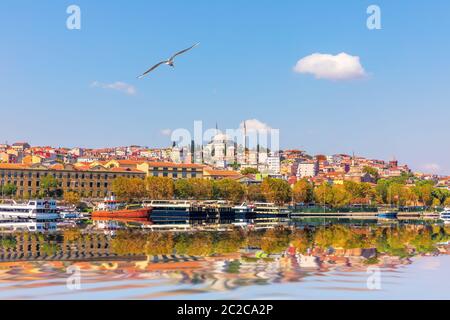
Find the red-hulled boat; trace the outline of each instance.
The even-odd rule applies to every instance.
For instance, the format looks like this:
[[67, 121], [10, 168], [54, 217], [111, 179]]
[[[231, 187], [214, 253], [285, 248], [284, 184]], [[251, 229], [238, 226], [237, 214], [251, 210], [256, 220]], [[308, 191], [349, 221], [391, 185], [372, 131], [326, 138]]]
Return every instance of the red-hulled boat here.
[[105, 199], [105, 201], [99, 204], [96, 209], [92, 214], [92, 218], [122, 218], [124, 219], [129, 218], [136, 219], [141, 218], [148, 219], [152, 210], [151, 208], [145, 208], [139, 207], [135, 208], [129, 207], [124, 206], [113, 198], [109, 199]]

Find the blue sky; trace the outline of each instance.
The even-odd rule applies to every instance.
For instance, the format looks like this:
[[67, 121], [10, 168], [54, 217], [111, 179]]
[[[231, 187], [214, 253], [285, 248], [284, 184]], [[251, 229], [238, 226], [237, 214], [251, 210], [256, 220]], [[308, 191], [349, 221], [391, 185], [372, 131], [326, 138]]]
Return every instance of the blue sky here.
[[[35, 145], [74, 146], [96, 147], [135, 144], [162, 146], [169, 145], [169, 138], [161, 133], [163, 129], [192, 128], [194, 120], [203, 120], [206, 127], [236, 128], [244, 119], [257, 119], [280, 130], [282, 148], [303, 148], [312, 153], [355, 153], [369, 157], [389, 159], [393, 156], [417, 169], [450, 174], [449, 122], [450, 44], [450, 3], [446, 1], [299, 1], [243, 1], [223, 0], [123, 1], [78, 0], [66, 1], [43, 0], [39, 1], [3, 0], [0, 5], [0, 139], [6, 141], [26, 140]], [[321, 79], [292, 71], [298, 60], [315, 53], [336, 55], [342, 52], [359, 57], [367, 76], [359, 79], [340, 81]], [[201, 45], [178, 59], [174, 70], [164, 66], [144, 80], [135, 77], [158, 61], [196, 42]], [[371, 4], [380, 5], [382, 15], [382, 30], [368, 30], [366, 9]], [[82, 30], [66, 29], [67, 7], [73, 3], [81, 7]], [[135, 95], [91, 85], [94, 81], [104, 85], [122, 82], [136, 89]]]

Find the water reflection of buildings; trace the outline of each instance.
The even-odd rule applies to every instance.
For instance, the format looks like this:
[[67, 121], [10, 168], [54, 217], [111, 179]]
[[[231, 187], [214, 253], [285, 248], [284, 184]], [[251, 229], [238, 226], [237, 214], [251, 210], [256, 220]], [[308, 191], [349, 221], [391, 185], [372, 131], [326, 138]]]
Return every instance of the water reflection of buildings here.
[[[365, 271], [368, 266], [364, 263], [365, 259], [360, 256], [346, 256], [335, 253], [316, 256], [285, 255], [272, 259], [250, 259], [237, 254], [226, 256], [187, 261], [174, 261], [166, 263], [154, 263], [151, 257], [142, 261], [81, 262], [30, 262], [0, 263], [0, 281], [2, 285], [0, 293], [6, 293], [10, 290], [19, 288], [23, 289], [36, 290], [43, 287], [56, 289], [65, 286], [68, 277], [67, 268], [72, 267], [78, 267], [82, 275], [82, 282], [88, 285], [85, 294], [94, 292], [100, 295], [102, 291], [122, 291], [124, 295], [133, 294], [133, 289], [138, 288], [142, 289], [149, 288], [149, 298], [156, 298], [164, 296], [167, 292], [150, 293], [150, 288], [162, 284], [172, 286], [172, 294], [183, 294], [187, 290], [191, 293], [224, 292], [247, 286], [260, 285], [269, 285], [273, 283], [301, 283], [311, 276], [324, 275], [332, 271], [344, 272]], [[412, 263], [410, 259], [379, 255], [377, 266], [391, 270], [395, 269], [399, 266]]]

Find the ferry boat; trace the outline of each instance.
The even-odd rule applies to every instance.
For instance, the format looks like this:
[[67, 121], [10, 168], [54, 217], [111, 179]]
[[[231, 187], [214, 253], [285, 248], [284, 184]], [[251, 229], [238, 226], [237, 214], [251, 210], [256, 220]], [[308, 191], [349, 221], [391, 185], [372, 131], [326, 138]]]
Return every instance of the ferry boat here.
[[255, 210], [255, 206], [251, 205], [246, 205], [248, 204], [244, 203], [242, 205], [236, 206], [232, 208], [235, 214], [235, 221], [233, 224], [237, 226], [250, 226], [254, 224], [256, 216]]
[[445, 224], [450, 224], [450, 206], [449, 208], [445, 208], [443, 212], [440, 213], [440, 220], [444, 221]]
[[92, 214], [92, 218], [149, 218], [152, 209], [147, 207], [138, 207], [126, 206], [119, 202], [113, 197], [107, 198], [102, 202], [98, 204], [96, 208]]
[[255, 224], [258, 226], [271, 228], [279, 225], [283, 225], [288, 223], [289, 219], [290, 211], [287, 209], [279, 207], [272, 203], [254, 203], [255, 220]]
[[221, 210], [220, 206], [214, 206], [210, 203], [201, 203], [184, 200], [149, 200], [143, 202], [144, 207], [152, 207], [151, 220], [155, 225], [196, 225], [215, 224], [220, 222], [219, 213]]
[[38, 222], [34, 220], [0, 220], [0, 230], [5, 231], [17, 231], [40, 232], [47, 232], [56, 231], [58, 227], [56, 222], [47, 221], [45, 222]]
[[52, 200], [31, 200], [24, 204], [20, 204], [12, 200], [11, 203], [5, 204], [0, 204], [0, 219], [6, 220], [21, 219], [30, 219], [35, 220], [38, 222], [47, 222], [59, 220], [60, 216], [57, 209], [56, 201]]

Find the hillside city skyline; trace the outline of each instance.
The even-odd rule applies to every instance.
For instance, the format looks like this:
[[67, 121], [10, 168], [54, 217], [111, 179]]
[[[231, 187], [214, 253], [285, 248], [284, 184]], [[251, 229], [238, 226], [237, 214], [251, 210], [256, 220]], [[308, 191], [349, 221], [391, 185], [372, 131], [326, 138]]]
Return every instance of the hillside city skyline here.
[[[126, 146], [107, 146], [100, 148], [94, 148], [75, 146], [69, 146], [33, 145], [28, 142], [22, 141], [0, 143], [0, 163], [22, 164], [29, 161], [50, 166], [56, 162], [67, 163], [90, 163], [98, 161], [126, 160], [185, 164], [195, 163], [205, 165], [218, 170], [238, 170], [248, 167], [256, 167], [267, 164], [267, 158], [276, 158], [280, 160], [280, 169], [286, 161], [293, 160], [298, 163], [307, 162], [320, 162], [321, 157], [330, 164], [334, 163], [336, 158], [344, 158], [357, 164], [362, 161], [363, 165], [376, 168], [384, 163], [387, 167], [394, 162], [396, 167], [401, 168], [400, 172], [409, 172], [426, 178], [439, 177], [448, 178], [450, 175], [418, 170], [410, 166], [407, 160], [394, 157], [386, 159], [370, 157], [354, 152], [350, 154], [345, 153], [325, 154], [313, 154], [305, 150], [297, 148], [289, 149], [281, 149], [275, 153], [271, 152], [269, 148], [265, 148], [261, 146], [249, 147], [244, 155], [240, 155], [238, 151], [227, 151], [227, 143], [215, 143], [213, 139], [210, 143], [204, 143], [201, 149], [201, 155], [191, 153], [192, 146], [179, 147], [173, 142], [164, 147], [156, 147], [133, 144]], [[283, 173], [284, 178], [297, 175], [293, 172], [289, 174]], [[34, 155], [40, 160], [31, 160], [26, 158]], [[282, 174], [277, 169], [270, 174], [277, 175]], [[233, 164], [239, 164], [238, 169], [233, 168]], [[216, 156], [211, 155], [212, 150], [216, 151]], [[391, 176], [397, 176], [396, 172]], [[18, 148], [22, 151], [17, 152]]]

